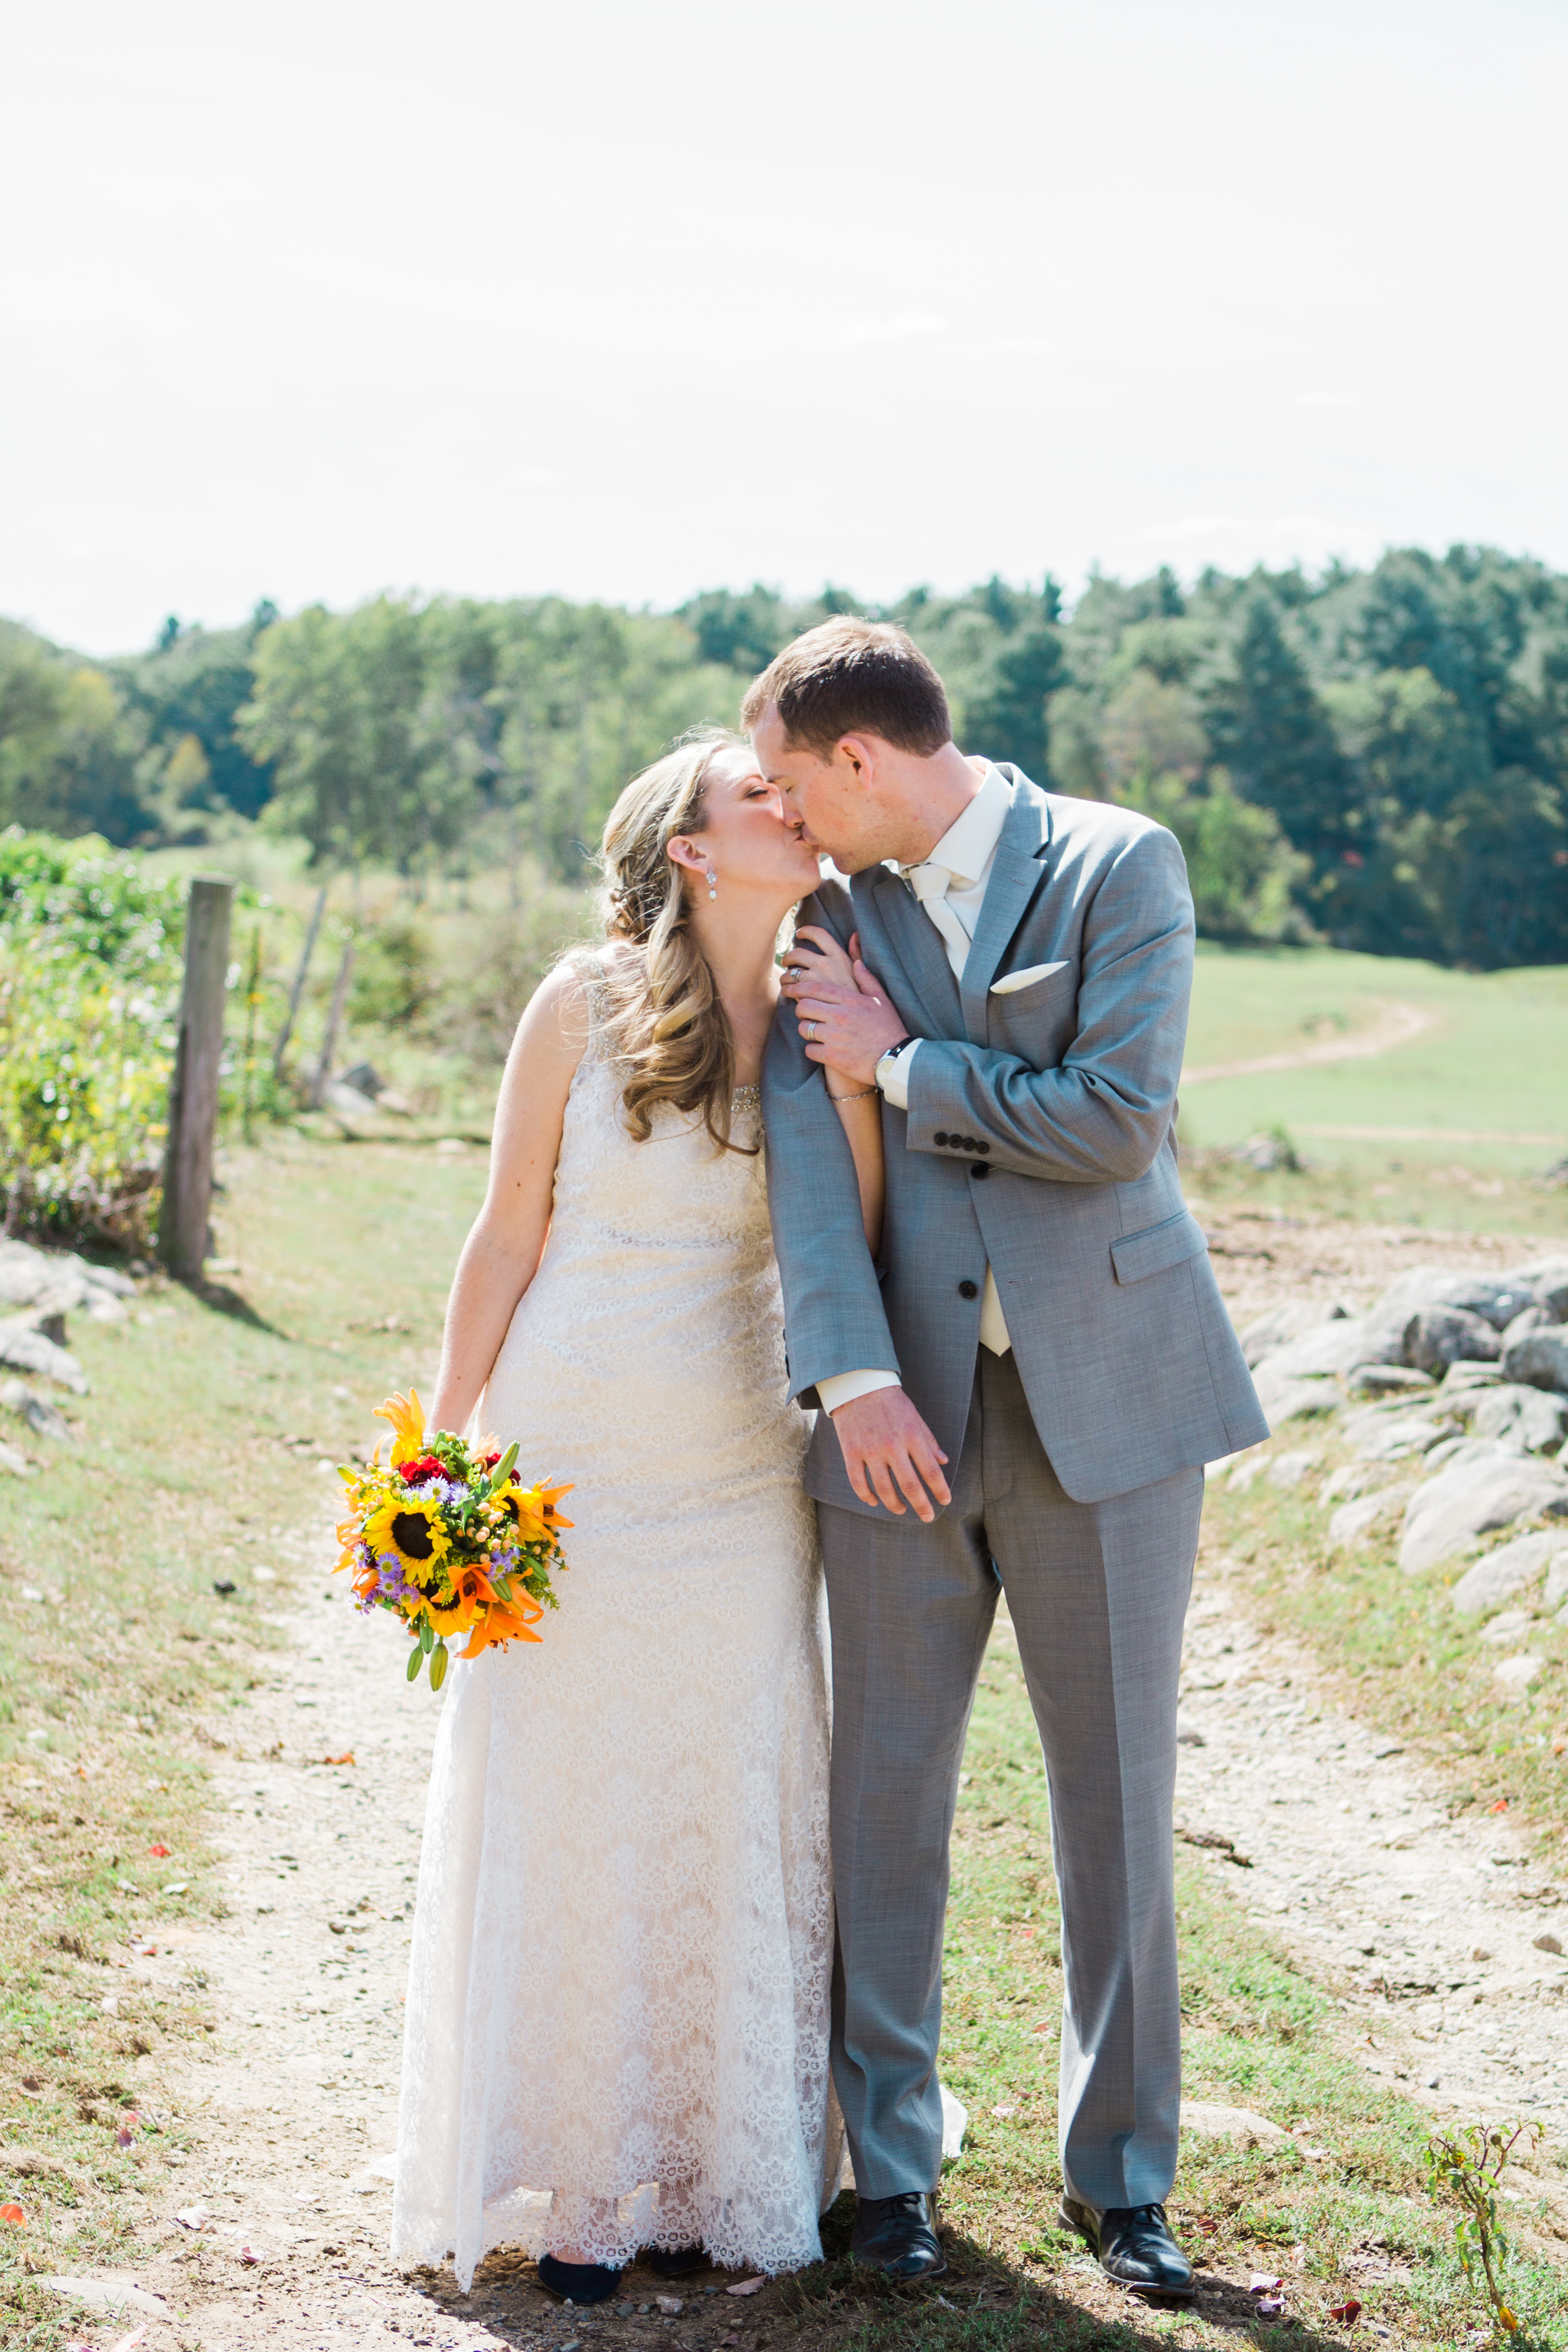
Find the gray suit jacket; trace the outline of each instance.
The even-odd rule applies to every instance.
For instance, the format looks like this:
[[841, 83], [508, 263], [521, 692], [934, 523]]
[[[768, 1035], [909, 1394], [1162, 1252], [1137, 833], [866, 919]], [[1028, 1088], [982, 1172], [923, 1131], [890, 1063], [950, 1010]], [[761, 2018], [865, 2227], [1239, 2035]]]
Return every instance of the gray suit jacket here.
[[[783, 1003], [765, 1055], [763, 1087], [773, 1228], [783, 1277], [791, 1393], [812, 1406], [817, 1380], [857, 1370], [893, 1370], [952, 1463], [959, 1457], [974, 1376], [984, 1267], [991, 1263], [1036, 1427], [1064, 1489], [1090, 1504], [1226, 1455], [1268, 1432], [1209, 1263], [1204, 1234], [1181, 1198], [1174, 1139], [1193, 958], [1194, 919], [1182, 852], [1171, 833], [1120, 807], [1047, 793], [1005, 765], [1014, 792], [960, 990], [937, 932], [898, 874], [879, 866], [822, 890], [800, 910], [844, 940], [858, 928], [864, 957], [921, 1046], [911, 1066], [908, 1113], [883, 1103], [887, 1202], [881, 1262], [874, 1266], [865, 1244], [851, 1155], [817, 1066], [805, 1057], [792, 1006]], [[826, 1412], [808, 1454], [806, 1487], [817, 1499], [860, 1511]], [[1016, 992], [991, 992], [1000, 975], [1045, 967]]]

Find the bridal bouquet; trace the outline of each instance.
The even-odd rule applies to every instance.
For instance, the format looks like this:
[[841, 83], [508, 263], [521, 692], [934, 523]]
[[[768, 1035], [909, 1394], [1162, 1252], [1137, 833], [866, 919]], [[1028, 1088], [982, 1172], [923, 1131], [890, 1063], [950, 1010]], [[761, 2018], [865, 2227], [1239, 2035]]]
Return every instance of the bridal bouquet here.
[[573, 1524], [560, 1516], [556, 1500], [571, 1487], [538, 1482], [525, 1488], [513, 1475], [518, 1447], [479, 1453], [447, 1431], [427, 1437], [416, 1392], [405, 1398], [395, 1395], [375, 1410], [395, 1430], [389, 1465], [380, 1465], [380, 1446], [364, 1468], [339, 1471], [349, 1490], [350, 1513], [336, 1529], [342, 1549], [335, 1570], [350, 1570], [361, 1613], [382, 1607], [397, 1616], [415, 1643], [406, 1678], [413, 1683], [427, 1658], [431, 1687], [438, 1690], [446, 1675], [448, 1635], [468, 1634], [461, 1657], [475, 1658], [489, 1645], [542, 1639], [532, 1629], [547, 1607], [558, 1607], [551, 1571], [566, 1567], [558, 1532]]

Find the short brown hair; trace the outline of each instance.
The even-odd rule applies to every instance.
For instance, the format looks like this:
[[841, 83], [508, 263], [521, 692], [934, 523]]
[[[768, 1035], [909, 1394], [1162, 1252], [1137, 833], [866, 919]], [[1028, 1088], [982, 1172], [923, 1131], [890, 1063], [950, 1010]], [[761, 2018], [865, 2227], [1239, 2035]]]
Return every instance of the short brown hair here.
[[928, 757], [951, 740], [952, 726], [946, 694], [939, 674], [905, 631], [893, 625], [837, 616], [806, 632], [784, 649], [750, 688], [742, 707], [742, 724], [752, 728], [771, 703], [777, 709], [787, 743], [826, 758], [845, 734], [859, 731], [876, 735], [897, 749]]

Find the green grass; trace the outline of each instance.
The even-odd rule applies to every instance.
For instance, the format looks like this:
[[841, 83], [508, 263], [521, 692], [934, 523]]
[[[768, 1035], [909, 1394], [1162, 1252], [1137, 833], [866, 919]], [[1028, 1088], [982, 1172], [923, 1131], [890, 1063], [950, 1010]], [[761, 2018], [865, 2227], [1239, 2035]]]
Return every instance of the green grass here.
[[[1414, 1039], [1371, 1058], [1190, 1084], [1183, 1093], [1183, 1137], [1194, 1148], [1223, 1144], [1279, 1125], [1287, 1128], [1313, 1160], [1366, 1176], [1395, 1160], [1427, 1170], [1459, 1161], [1483, 1180], [1533, 1175], [1568, 1153], [1568, 966], [1470, 975], [1413, 961], [1320, 950], [1226, 950], [1204, 945], [1197, 961], [1186, 1064], [1194, 1070], [1287, 1052], [1364, 1030], [1391, 1004], [1411, 1005], [1433, 1015], [1433, 1025]], [[1363, 1138], [1320, 1130], [1370, 1129]], [[1547, 1140], [1507, 1141], [1521, 1134]]]

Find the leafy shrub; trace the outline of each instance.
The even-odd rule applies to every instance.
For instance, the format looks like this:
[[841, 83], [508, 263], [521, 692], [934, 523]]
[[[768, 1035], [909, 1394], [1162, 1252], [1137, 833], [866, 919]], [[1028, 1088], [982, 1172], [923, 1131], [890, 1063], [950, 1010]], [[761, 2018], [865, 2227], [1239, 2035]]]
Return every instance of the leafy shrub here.
[[14, 828], [0, 836], [0, 1170], [6, 1228], [142, 1246], [155, 1208], [174, 1040], [173, 1020], [180, 981], [181, 887], [145, 877], [133, 860], [99, 854]]

